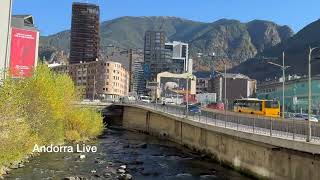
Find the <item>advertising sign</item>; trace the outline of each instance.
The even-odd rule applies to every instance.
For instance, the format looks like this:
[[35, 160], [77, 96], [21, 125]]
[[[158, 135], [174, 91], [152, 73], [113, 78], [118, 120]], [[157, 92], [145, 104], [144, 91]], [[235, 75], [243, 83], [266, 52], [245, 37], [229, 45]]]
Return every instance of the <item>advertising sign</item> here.
[[[186, 94], [187, 90], [187, 79], [185, 78], [166, 77], [161, 77], [160, 80], [160, 96], [163, 97], [175, 97], [180, 94], [181, 95]], [[189, 79], [189, 85], [188, 89], [190, 94], [191, 84], [191, 79]]]
[[16, 28], [12, 28], [11, 49], [10, 74], [14, 77], [28, 77], [30, 76], [35, 65], [37, 56], [36, 53], [37, 44], [38, 32], [34, 31], [20, 29]]

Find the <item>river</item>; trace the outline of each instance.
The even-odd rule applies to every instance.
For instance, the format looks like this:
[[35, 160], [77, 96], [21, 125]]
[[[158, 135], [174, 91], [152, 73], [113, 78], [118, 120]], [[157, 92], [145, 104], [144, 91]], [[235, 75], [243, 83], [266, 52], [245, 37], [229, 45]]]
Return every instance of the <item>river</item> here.
[[[98, 147], [98, 153], [87, 153], [85, 159], [80, 159], [78, 153], [43, 153], [39, 156], [33, 158], [22, 168], [11, 171], [9, 175], [5, 176], [6, 179], [28, 180], [47, 179], [63, 179], [67, 177], [70, 179], [85, 179], [118, 179], [121, 169], [130, 175], [121, 177], [133, 177], [133, 179], [144, 180], [184, 179], [189, 180], [197, 179], [232, 180], [244, 180], [251, 179], [231, 170], [223, 167], [219, 164], [212, 161], [186, 148], [180, 147], [172, 143], [146, 135], [133, 132], [116, 129], [108, 129], [100, 138], [90, 144]], [[122, 164], [127, 166], [121, 168]]]

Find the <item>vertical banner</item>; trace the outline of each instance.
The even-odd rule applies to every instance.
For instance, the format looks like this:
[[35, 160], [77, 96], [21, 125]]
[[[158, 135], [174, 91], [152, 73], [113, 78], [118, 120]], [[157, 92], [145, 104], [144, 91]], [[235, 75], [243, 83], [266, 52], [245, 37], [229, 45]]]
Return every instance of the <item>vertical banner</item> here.
[[15, 28], [12, 28], [11, 47], [11, 51], [10, 72], [11, 76], [16, 78], [23, 77], [27, 77], [31, 76], [32, 71], [36, 63], [37, 54], [37, 46], [38, 32], [34, 31], [27, 30]]

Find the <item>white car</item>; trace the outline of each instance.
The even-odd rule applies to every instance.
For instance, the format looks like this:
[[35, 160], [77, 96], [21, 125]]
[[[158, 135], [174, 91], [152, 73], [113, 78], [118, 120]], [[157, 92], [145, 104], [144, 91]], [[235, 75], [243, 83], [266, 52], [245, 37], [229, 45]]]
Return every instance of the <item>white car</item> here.
[[[302, 120], [308, 121], [309, 117], [308, 118], [308, 114], [297, 114], [293, 116], [293, 119]], [[310, 121], [313, 122], [318, 122], [318, 120], [315, 116], [311, 116]]]
[[149, 96], [140, 96], [140, 101], [146, 103], [151, 103], [151, 100]]

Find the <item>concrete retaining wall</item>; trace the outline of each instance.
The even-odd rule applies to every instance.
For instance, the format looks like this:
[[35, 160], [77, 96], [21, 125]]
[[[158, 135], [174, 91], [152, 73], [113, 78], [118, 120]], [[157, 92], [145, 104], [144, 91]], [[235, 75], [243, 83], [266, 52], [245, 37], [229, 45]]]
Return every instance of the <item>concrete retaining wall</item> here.
[[[128, 129], [142, 131], [155, 136], [159, 136], [202, 152], [223, 163], [238, 170], [254, 176], [261, 178], [281, 180], [320, 180], [320, 157], [318, 153], [311, 153], [314, 151], [319, 151], [320, 147], [316, 145], [310, 145], [306, 143], [302, 144], [295, 142], [275, 138], [249, 134], [212, 126], [206, 126], [197, 122], [185, 121], [184, 119], [138, 107], [130, 106], [125, 106], [123, 110], [123, 126]], [[287, 145], [290, 148], [286, 148], [281, 145]], [[298, 150], [304, 148], [306, 150]]]

